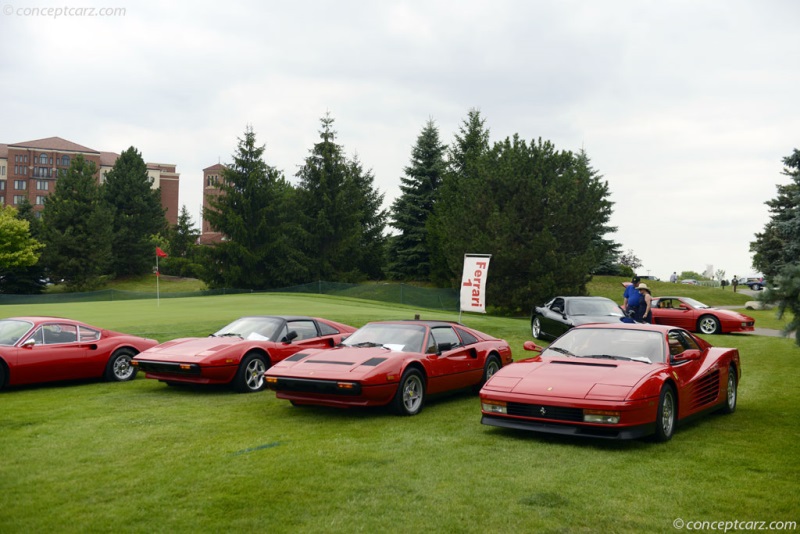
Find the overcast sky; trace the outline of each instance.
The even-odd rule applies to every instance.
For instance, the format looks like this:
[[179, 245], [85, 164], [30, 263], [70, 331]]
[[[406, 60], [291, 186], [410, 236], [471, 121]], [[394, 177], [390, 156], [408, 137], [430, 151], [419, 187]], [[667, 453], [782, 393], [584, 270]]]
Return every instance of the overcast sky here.
[[723, 269], [727, 276], [753, 274], [748, 246], [770, 217], [764, 201], [776, 197], [776, 184], [786, 184], [781, 160], [800, 147], [798, 101], [800, 90], [800, 3], [795, 0], [589, 1], [367, 1], [355, 0], [274, 2], [79, 2], [96, 10], [92, 17], [63, 2], [3, 0], [0, 21], [0, 91], [3, 105], [0, 144], [57, 136], [97, 150], [119, 152], [134, 145], [148, 162], [175, 163], [181, 176], [181, 205], [186, 205], [199, 228], [203, 167], [229, 162], [248, 123], [266, 147], [265, 160], [292, 178], [319, 136], [320, 118], [330, 111], [340, 144], [372, 171], [389, 207], [417, 137], [428, 119], [434, 119], [444, 143], [449, 143], [472, 107], [481, 111], [494, 142], [516, 134], [529, 141], [541, 137], [562, 150], [586, 150], [594, 168], [609, 182], [617, 232], [610, 237], [643, 260], [642, 273], [667, 278], [673, 271]]

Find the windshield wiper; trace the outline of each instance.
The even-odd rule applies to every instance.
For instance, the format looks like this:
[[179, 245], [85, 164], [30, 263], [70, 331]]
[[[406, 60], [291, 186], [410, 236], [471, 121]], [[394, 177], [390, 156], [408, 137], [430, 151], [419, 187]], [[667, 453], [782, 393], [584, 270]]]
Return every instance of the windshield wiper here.
[[587, 355], [581, 357], [600, 359], [607, 359], [629, 361], [637, 361], [643, 363], [652, 363], [648, 358], [644, 357], [634, 357], [615, 355], [600, 354], [598, 355]]
[[[241, 334], [237, 333], [222, 333], [224, 334], [219, 334], [218, 337], [243, 337]], [[215, 337], [217, 336], [215, 333]]]
[[384, 346], [381, 344], [373, 342], [365, 341], [366, 342], [356, 343], [358, 344], [348, 345], [348, 346], [361, 348], [362, 347], [375, 347]]
[[549, 350], [553, 350], [553, 351], [573, 357], [579, 357], [568, 350], [558, 347], [548, 347]]

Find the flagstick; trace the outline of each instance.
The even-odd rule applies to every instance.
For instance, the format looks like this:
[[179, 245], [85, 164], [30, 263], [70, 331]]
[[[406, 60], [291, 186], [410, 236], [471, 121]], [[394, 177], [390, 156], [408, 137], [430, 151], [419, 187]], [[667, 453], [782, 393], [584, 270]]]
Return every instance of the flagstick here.
[[158, 264], [159, 260], [158, 253], [156, 253], [156, 268], [157, 290], [157, 307], [160, 307], [160, 275], [159, 266]]

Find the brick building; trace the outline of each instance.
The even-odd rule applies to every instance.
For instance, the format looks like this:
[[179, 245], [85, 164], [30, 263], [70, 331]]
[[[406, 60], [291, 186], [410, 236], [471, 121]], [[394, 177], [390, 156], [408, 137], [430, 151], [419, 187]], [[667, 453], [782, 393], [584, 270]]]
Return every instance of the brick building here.
[[[0, 144], [0, 205], [18, 205], [26, 196], [38, 214], [43, 209], [44, 199], [55, 190], [55, 183], [61, 170], [66, 170], [74, 157], [80, 154], [87, 160], [94, 162], [98, 170], [97, 177], [102, 184], [106, 174], [111, 170], [120, 154], [97, 151], [58, 137], [51, 137], [37, 140], [10, 144]], [[160, 188], [162, 207], [166, 209], [165, 215], [168, 222], [173, 225], [177, 224], [179, 209], [179, 175], [174, 164], [146, 163], [148, 174], [153, 180], [153, 188]]]
[[[226, 167], [219, 163], [204, 169], [203, 170], [203, 213], [209, 208], [209, 200], [222, 194], [219, 185], [222, 178], [222, 172]], [[222, 240], [222, 234], [214, 230], [203, 215], [202, 220], [201, 235], [199, 239], [199, 244], [211, 244], [216, 243]]]

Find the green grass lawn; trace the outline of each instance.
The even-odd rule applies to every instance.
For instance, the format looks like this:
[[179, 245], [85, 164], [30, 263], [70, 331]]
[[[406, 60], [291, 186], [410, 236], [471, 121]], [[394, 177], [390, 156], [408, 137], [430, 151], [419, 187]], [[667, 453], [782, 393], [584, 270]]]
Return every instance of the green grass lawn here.
[[[225, 388], [173, 388], [141, 377], [130, 383], [87, 382], [8, 389], [0, 394], [0, 532], [510, 532], [671, 532], [675, 521], [800, 521], [800, 467], [798, 413], [800, 406], [800, 352], [789, 339], [730, 335], [705, 337], [716, 345], [739, 347], [743, 370], [738, 411], [730, 416], [713, 415], [683, 426], [667, 444], [638, 441], [620, 443], [545, 436], [482, 426], [476, 395], [459, 394], [431, 401], [418, 417], [391, 416], [383, 409], [349, 410], [295, 408], [272, 393], [236, 394]], [[256, 313], [291, 313], [320, 315], [358, 326], [372, 319], [413, 317], [457, 319], [451, 314], [358, 300], [303, 295], [257, 294], [141, 301], [5, 306], [4, 315], [53, 314], [77, 318], [100, 326], [154, 336], [162, 341], [184, 335], [205, 335], [241, 315]], [[464, 314], [463, 323], [509, 340], [517, 360], [525, 355], [520, 346], [530, 336], [528, 320]]]

